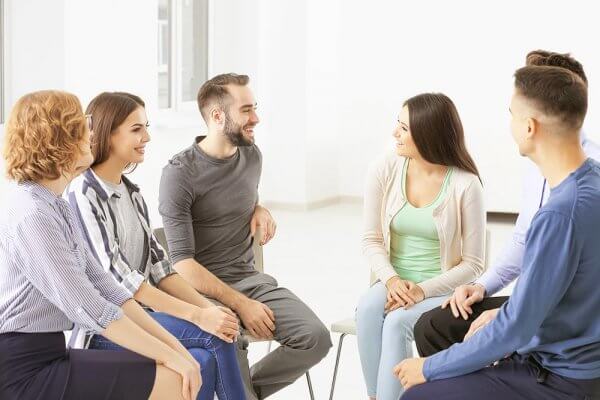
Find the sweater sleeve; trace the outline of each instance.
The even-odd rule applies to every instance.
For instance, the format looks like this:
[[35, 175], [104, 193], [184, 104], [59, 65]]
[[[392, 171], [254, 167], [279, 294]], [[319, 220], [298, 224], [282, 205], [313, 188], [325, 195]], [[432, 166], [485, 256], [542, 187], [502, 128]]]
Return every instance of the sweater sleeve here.
[[523, 347], [536, 338], [536, 333], [544, 321], [567, 291], [577, 271], [581, 251], [574, 224], [571, 219], [553, 211], [547, 211], [537, 215], [528, 234], [524, 258], [523, 272], [515, 287], [510, 299], [500, 309], [496, 318], [465, 342], [455, 344], [448, 349], [432, 356], [427, 359], [424, 366], [424, 374], [428, 381], [455, 377], [477, 371]]
[[484, 270], [486, 231], [486, 213], [484, 203], [483, 187], [478, 180], [474, 180], [467, 188], [464, 194], [460, 205], [462, 250], [461, 259], [459, 263], [438, 276], [419, 283], [424, 292], [426, 298], [444, 295], [450, 293], [458, 286], [472, 282], [480, 276]]
[[364, 198], [364, 226], [362, 240], [362, 248], [373, 273], [384, 284], [391, 278], [397, 275], [390, 261], [388, 251], [385, 246], [381, 223], [381, 218], [384, 198], [385, 184], [384, 174], [385, 166], [380, 160], [372, 164], [367, 174]]

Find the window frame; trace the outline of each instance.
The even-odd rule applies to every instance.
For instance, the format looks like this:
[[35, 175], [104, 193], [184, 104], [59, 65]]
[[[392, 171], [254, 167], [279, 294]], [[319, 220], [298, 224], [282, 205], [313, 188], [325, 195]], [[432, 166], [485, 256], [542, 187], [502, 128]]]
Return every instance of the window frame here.
[[[166, 107], [160, 107], [160, 97], [157, 97], [158, 110], [163, 111], [193, 111], [197, 109], [196, 100], [183, 100], [182, 64], [183, 28], [182, 18], [183, 4], [182, 0], [167, 0], [168, 16], [167, 20], [168, 26], [167, 30], [169, 37], [169, 49], [167, 58], [167, 84], [168, 102]], [[211, 74], [212, 45], [213, 29], [212, 25], [213, 17], [213, 0], [205, 0], [206, 4], [205, 16], [206, 30], [205, 59], [205, 66], [206, 74], [205, 81]], [[158, 47], [157, 48], [157, 67], [163, 50], [160, 44], [159, 36], [157, 36]], [[163, 35], [159, 31], [158, 35]]]
[[6, 115], [5, 114], [6, 101], [5, 90], [5, 36], [6, 38], [5, 2], [4, 0], [0, 0], [0, 125], [4, 124]]

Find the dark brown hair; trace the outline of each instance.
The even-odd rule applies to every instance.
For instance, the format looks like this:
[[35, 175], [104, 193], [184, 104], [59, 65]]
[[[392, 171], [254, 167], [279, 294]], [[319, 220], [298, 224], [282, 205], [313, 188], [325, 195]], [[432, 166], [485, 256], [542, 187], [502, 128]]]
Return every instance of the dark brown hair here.
[[124, 92], [103, 92], [94, 98], [89, 104], [86, 110], [86, 114], [92, 115], [92, 129], [91, 148], [94, 159], [92, 166], [102, 163], [108, 159], [110, 152], [110, 138], [112, 133], [126, 120], [129, 115], [139, 107], [145, 107], [145, 104], [141, 98], [135, 95]]
[[421, 156], [430, 163], [456, 167], [474, 174], [480, 177], [476, 165], [466, 147], [463, 127], [457, 110], [454, 104], [446, 95], [438, 93], [425, 93], [413, 97], [405, 101], [404, 106], [408, 106], [409, 114], [409, 121], [412, 138]]
[[248, 84], [250, 78], [246, 75], [240, 75], [233, 73], [229, 73], [216, 76], [204, 83], [199, 90], [197, 97], [198, 106], [204, 120], [208, 123], [208, 106], [215, 103], [222, 107], [225, 112], [227, 111], [228, 101], [230, 100], [231, 96], [226, 86], [229, 85], [233, 85], [244, 86]]
[[6, 162], [6, 173], [8, 178], [18, 182], [27, 181], [38, 181], [44, 179], [54, 180], [71, 171], [82, 152], [82, 147], [87, 129], [86, 122], [79, 99], [74, 95], [66, 92], [50, 90], [28, 93], [17, 101], [10, 114], [6, 127], [3, 150], [3, 155]]
[[527, 66], [516, 70], [515, 75], [515, 85], [517, 92], [533, 102], [546, 115], [560, 117], [565, 126], [578, 130], [582, 126], [587, 110], [588, 103], [587, 94], [587, 85], [579, 75], [566, 68], [553, 66]]
[[535, 50], [528, 53], [526, 57], [526, 66], [550, 66], [561, 67], [569, 70], [578, 75], [583, 80], [586, 85], [588, 84], [588, 80], [581, 63], [574, 58], [568, 53], [559, 53], [543, 50]]

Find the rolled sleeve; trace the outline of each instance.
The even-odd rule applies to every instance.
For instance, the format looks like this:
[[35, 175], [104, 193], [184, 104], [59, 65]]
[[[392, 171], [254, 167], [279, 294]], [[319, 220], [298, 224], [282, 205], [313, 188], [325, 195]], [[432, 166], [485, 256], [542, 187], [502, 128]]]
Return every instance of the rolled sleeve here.
[[70, 235], [57, 219], [51, 216], [39, 212], [24, 218], [15, 231], [14, 245], [27, 250], [20, 252], [20, 264], [22, 272], [31, 283], [44, 297], [58, 308], [73, 322], [87, 329], [97, 332], [103, 331], [111, 322], [120, 318], [122, 314], [117, 305], [104, 298], [92, 282], [86, 273], [85, 257], [84, 252], [85, 248], [83, 243], [78, 243], [74, 237]]

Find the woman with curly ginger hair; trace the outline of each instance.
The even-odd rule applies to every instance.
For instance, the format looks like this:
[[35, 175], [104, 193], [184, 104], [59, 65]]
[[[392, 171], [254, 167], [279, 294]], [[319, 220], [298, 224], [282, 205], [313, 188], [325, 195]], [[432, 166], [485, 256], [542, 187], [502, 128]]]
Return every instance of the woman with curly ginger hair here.
[[[108, 398], [151, 399], [192, 399], [196, 397], [201, 383], [198, 363], [178, 341], [158, 324], [104, 271], [86, 245], [80, 226], [68, 203], [60, 197], [68, 183], [91, 164], [90, 133], [91, 118], [84, 116], [79, 100], [72, 94], [56, 91], [40, 91], [23, 96], [14, 106], [7, 125], [3, 153], [6, 163], [7, 176], [17, 184], [10, 187], [0, 225], [0, 398], [37, 399], [43, 393], [44, 399], [104, 399]], [[73, 322], [98, 333], [130, 351], [66, 350], [63, 331], [73, 328]]]

